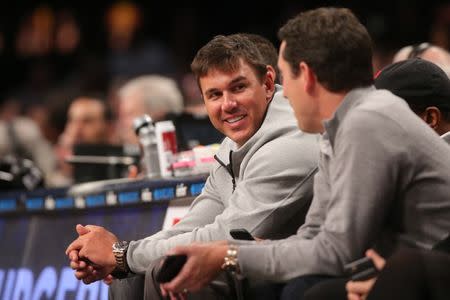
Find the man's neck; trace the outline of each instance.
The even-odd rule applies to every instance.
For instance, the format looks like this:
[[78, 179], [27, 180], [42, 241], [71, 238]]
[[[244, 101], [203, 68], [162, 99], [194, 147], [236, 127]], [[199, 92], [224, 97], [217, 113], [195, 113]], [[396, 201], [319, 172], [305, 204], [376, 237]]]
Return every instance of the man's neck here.
[[340, 92], [331, 92], [323, 88], [319, 91], [320, 102], [321, 104], [321, 110], [320, 112], [322, 121], [326, 120], [331, 119], [335, 112], [343, 101], [346, 96], [348, 93], [348, 91]]

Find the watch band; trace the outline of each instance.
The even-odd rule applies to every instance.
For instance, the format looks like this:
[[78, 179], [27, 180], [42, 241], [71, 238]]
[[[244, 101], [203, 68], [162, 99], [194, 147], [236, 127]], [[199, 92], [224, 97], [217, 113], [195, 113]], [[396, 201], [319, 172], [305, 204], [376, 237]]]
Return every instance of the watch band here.
[[238, 254], [238, 250], [237, 246], [233, 245], [229, 245], [226, 255], [224, 258], [224, 262], [221, 268], [226, 271], [238, 274], [240, 274], [240, 272], [237, 255]]
[[112, 247], [112, 249], [116, 262], [116, 267], [111, 274], [116, 278], [120, 278], [119, 279], [127, 277], [127, 276], [130, 271], [129, 267], [128, 266], [126, 257], [128, 248], [128, 244], [129, 245], [127, 241], [119, 241], [115, 243], [114, 243]]

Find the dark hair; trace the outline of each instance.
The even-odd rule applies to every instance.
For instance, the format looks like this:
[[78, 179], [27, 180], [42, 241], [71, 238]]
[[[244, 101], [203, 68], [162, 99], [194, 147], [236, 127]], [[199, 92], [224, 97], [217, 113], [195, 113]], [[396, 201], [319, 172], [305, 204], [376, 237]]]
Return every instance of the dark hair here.
[[413, 58], [394, 63], [382, 69], [379, 73], [375, 80], [375, 87], [379, 89], [386, 89], [390, 91], [394, 94], [404, 99], [416, 114], [422, 114], [428, 107], [435, 106], [440, 110], [442, 115], [445, 120], [450, 120], [450, 80], [445, 72], [437, 65], [429, 61], [419, 58]]
[[315, 72], [319, 82], [332, 92], [338, 92], [369, 85], [373, 83], [372, 59], [372, 45], [370, 37], [366, 29], [349, 9], [341, 8], [320, 8], [301, 13], [287, 22], [278, 32], [279, 39], [286, 42], [286, 46], [282, 54], [284, 59], [288, 62], [294, 75], [299, 75], [299, 63], [303, 61]]
[[205, 76], [212, 69], [217, 69], [221, 71], [228, 72], [236, 70], [239, 68], [241, 59], [249, 65], [255, 72], [257, 78], [262, 82], [267, 72], [266, 64], [256, 45], [247, 38], [239, 34], [225, 36], [221, 35], [215, 37], [198, 51], [194, 59], [191, 64], [191, 69], [197, 80], [201, 77]]
[[266, 64], [272, 66], [275, 70], [277, 76], [276, 81], [280, 78], [277, 64], [278, 62], [278, 52], [273, 43], [269, 40], [263, 36], [257, 34], [249, 33], [242, 33], [240, 34], [248, 38], [252, 42], [256, 45]]

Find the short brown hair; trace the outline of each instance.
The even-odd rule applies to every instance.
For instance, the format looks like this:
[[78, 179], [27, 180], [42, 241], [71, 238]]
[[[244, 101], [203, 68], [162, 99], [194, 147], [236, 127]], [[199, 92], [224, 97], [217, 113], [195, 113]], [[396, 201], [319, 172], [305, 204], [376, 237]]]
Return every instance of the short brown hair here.
[[250, 39], [257, 47], [263, 58], [266, 64], [272, 66], [276, 73], [276, 82], [280, 78], [277, 64], [278, 60], [278, 52], [274, 45], [270, 40], [265, 37], [258, 34], [248, 33], [243, 33], [241, 34]]
[[278, 32], [279, 40], [287, 42], [282, 56], [287, 61], [295, 75], [299, 75], [299, 65], [302, 61], [308, 64], [315, 73], [320, 83], [329, 90], [333, 92], [345, 91], [358, 87], [366, 86], [373, 83], [372, 58], [372, 42], [366, 29], [348, 8], [320, 8], [304, 12], [289, 20]]
[[216, 36], [198, 51], [194, 59], [191, 64], [191, 69], [198, 81], [200, 77], [205, 76], [212, 69], [216, 69], [227, 72], [233, 71], [238, 69], [240, 64], [241, 59], [248, 64], [255, 72], [258, 79], [262, 82], [265, 77], [267, 70], [266, 65], [262, 56], [258, 50], [257, 46], [246, 37], [239, 34], [227, 35], [229, 36], [220, 35]]

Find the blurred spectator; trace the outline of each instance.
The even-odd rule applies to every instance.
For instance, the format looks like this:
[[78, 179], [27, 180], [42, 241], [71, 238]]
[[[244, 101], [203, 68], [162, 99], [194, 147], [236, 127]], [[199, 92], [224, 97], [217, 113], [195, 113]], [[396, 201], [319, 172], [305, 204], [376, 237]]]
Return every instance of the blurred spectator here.
[[161, 42], [147, 38], [142, 38], [142, 27], [143, 21], [142, 12], [136, 4], [122, 1], [124, 2], [117, 2], [108, 9], [105, 16], [107, 35], [107, 42], [110, 53], [108, 57], [108, 66], [111, 79], [120, 78], [130, 78], [146, 74], [151, 74], [174, 75], [175, 71], [174, 61], [170, 54], [170, 50]]
[[63, 54], [69, 54], [74, 52], [79, 45], [81, 36], [79, 27], [77, 22], [74, 16], [71, 12], [67, 10], [63, 10], [58, 13], [56, 19], [57, 25], [55, 31], [55, 39], [54, 44], [56, 52]]
[[0, 120], [0, 158], [3, 158], [7, 155], [12, 155], [20, 159], [25, 158], [29, 159], [34, 162], [37, 167], [43, 172], [46, 185], [51, 186], [54, 184], [54, 179], [53, 174], [56, 168], [56, 161], [50, 144], [42, 135], [37, 125], [30, 119], [23, 117], [15, 117], [9, 120]]
[[71, 140], [73, 144], [78, 143], [87, 143], [94, 144], [109, 143], [111, 135], [111, 124], [112, 118], [110, 110], [102, 100], [96, 98], [86, 97], [78, 97], [71, 104], [68, 111], [68, 118], [65, 130], [63, 134], [68, 136]]
[[65, 161], [68, 157], [72, 155], [74, 145], [79, 144], [106, 144], [111, 142], [113, 132], [111, 123], [112, 117], [109, 108], [102, 100], [96, 98], [86, 97], [79, 97], [74, 100], [69, 107], [67, 123], [64, 131], [60, 137], [56, 150], [58, 156], [61, 175], [66, 178], [67, 183], [71, 181], [72, 173], [72, 168]]
[[19, 56], [23, 57], [44, 56], [50, 53], [53, 45], [54, 24], [55, 20], [53, 11], [49, 6], [43, 5], [34, 10], [32, 14], [25, 19], [21, 24], [19, 30], [16, 41], [16, 50]]
[[157, 75], [148, 75], [139, 77], [131, 80], [124, 85], [119, 91], [119, 101], [118, 128], [117, 128], [121, 142], [125, 144], [138, 144], [138, 140], [133, 129], [133, 120], [137, 117], [147, 114], [151, 117], [154, 122], [165, 120], [170, 113], [179, 114], [183, 109], [183, 97], [175, 81], [170, 78]]
[[444, 49], [435, 45], [428, 43], [421, 43], [419, 44], [406, 46], [400, 49], [395, 55], [393, 59], [393, 63], [412, 58], [417, 57], [427, 60], [437, 65], [443, 69], [450, 78], [450, 53]]

